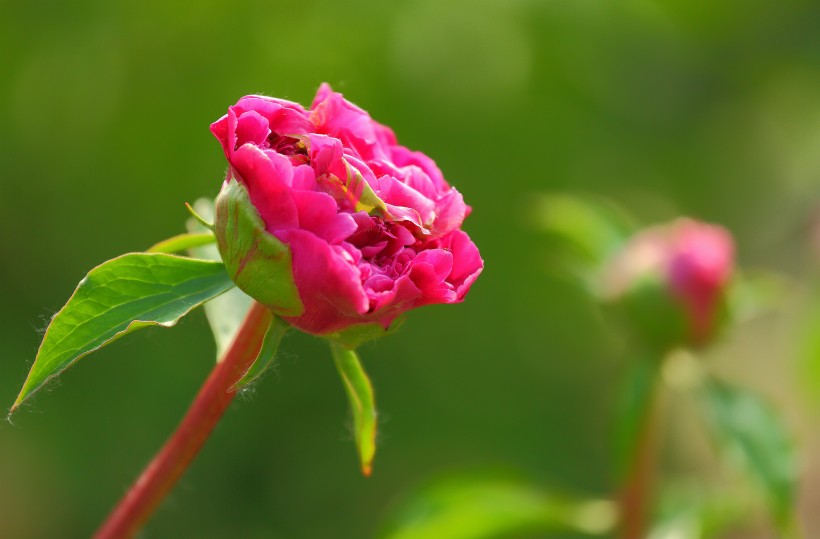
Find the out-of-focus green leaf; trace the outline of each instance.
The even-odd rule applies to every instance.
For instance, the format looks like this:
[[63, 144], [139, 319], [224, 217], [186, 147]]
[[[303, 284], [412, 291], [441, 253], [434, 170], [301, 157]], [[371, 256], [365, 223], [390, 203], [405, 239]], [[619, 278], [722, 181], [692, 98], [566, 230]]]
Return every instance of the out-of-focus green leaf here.
[[49, 379], [58, 374], [85, 355], [129, 332], [149, 325], [172, 326], [183, 316], [194, 308], [226, 291], [234, 286], [221, 263], [157, 253], [131, 253], [110, 260], [91, 270], [81, 282], [67, 303], [53, 318], [47, 329], [33, 366], [13, 407], [12, 411]]
[[504, 538], [517, 533], [573, 532], [591, 535], [605, 534], [612, 529], [616, 520], [616, 510], [611, 502], [595, 500], [575, 500], [559, 495], [549, 493], [537, 487], [515, 479], [469, 476], [445, 480], [430, 486], [403, 503], [390, 519], [384, 532], [380, 535], [381, 539], [487, 539]]
[[153, 253], [163, 253], [170, 254], [175, 253], [200, 246], [214, 243], [216, 240], [213, 234], [208, 231], [203, 233], [186, 233], [171, 237], [150, 247], [146, 252]]
[[223, 263], [234, 282], [247, 294], [268, 307], [278, 316], [298, 316], [304, 312], [304, 307], [294, 281], [291, 250], [288, 246], [266, 231], [264, 223], [251, 201], [247, 189], [239, 182], [233, 179], [224, 185], [216, 201], [215, 233]]
[[796, 481], [796, 462], [792, 441], [780, 419], [773, 409], [759, 397], [748, 391], [734, 387], [713, 378], [704, 380], [699, 395], [704, 416], [723, 454], [758, 482], [766, 493], [772, 513], [783, 533], [790, 533], [794, 524], [794, 508]]
[[369, 378], [362, 365], [356, 351], [345, 347], [331, 341], [330, 345], [335, 364], [343, 382], [348, 397], [353, 418], [354, 435], [360, 459], [362, 472], [366, 476], [370, 475], [376, 448], [376, 422], [377, 416], [372, 385]]
[[555, 243], [552, 250], [553, 263], [581, 280], [593, 292], [597, 291], [598, 274], [607, 260], [619, 248], [636, 228], [627, 214], [615, 205], [600, 198], [574, 195], [536, 195], [532, 201], [529, 217], [530, 225], [536, 230], [546, 233], [549, 240]]
[[[234, 288], [206, 303], [203, 307], [208, 321], [216, 342], [217, 361], [221, 361], [225, 352], [233, 341], [253, 302], [251, 298], [238, 288]], [[201, 217], [197, 218], [191, 217], [187, 223], [187, 230], [193, 234], [211, 233], [200, 221], [205, 220], [213, 221], [215, 212], [213, 201], [203, 198], [195, 201], [191, 212]], [[212, 260], [222, 260], [215, 244], [211, 243], [206, 245], [194, 246], [189, 249], [190, 254], [197, 258]]]
[[640, 357], [629, 363], [620, 387], [620, 395], [616, 410], [615, 431], [615, 450], [616, 468], [621, 475], [626, 474], [635, 457], [636, 445], [643, 435], [651, 416], [658, 386], [659, 372], [658, 361]]
[[735, 323], [745, 321], [775, 309], [782, 302], [787, 294], [790, 283], [783, 276], [770, 272], [755, 272], [751, 273], [738, 273], [733, 279], [728, 295], [728, 308], [730, 317]]
[[284, 335], [290, 326], [279, 318], [274, 316], [268, 329], [265, 334], [262, 346], [256, 359], [249, 369], [237, 383], [232, 388], [234, 391], [239, 390], [258, 379], [274, 362], [279, 346]]
[[748, 489], [707, 489], [698, 484], [697, 488], [666, 488], [660, 498], [660, 513], [649, 535], [649, 539], [717, 539], [733, 527], [747, 523], [750, 513], [754, 510], [758, 500], [749, 494]]

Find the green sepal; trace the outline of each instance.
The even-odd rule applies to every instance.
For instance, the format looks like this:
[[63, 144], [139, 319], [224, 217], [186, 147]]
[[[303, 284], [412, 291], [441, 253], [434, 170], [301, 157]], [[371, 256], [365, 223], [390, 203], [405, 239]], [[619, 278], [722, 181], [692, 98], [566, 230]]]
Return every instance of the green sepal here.
[[89, 353], [134, 330], [152, 325], [170, 327], [194, 308], [234, 287], [221, 263], [158, 253], [131, 253], [110, 260], [91, 270], [79, 285], [64, 307], [53, 317], [47, 329], [35, 360], [21, 391], [12, 408], [12, 412], [27, 398], [49, 380]]
[[393, 320], [389, 327], [386, 329], [379, 324], [374, 323], [358, 324], [350, 326], [341, 331], [320, 335], [320, 337], [327, 339], [349, 349], [355, 349], [365, 343], [391, 334], [397, 330], [403, 323], [405, 319], [403, 315]]
[[215, 233], [220, 253], [228, 273], [239, 288], [249, 296], [266, 306], [277, 316], [292, 317], [301, 315], [305, 310], [294, 281], [291, 252], [288, 246], [266, 231], [264, 222], [251, 201], [247, 189], [238, 181], [231, 179], [223, 188], [216, 200]]
[[373, 388], [370, 380], [361, 363], [356, 351], [342, 346], [336, 343], [330, 344], [334, 361], [343, 383], [349, 402], [353, 419], [354, 436], [359, 455], [362, 472], [366, 477], [370, 475], [376, 448], [376, 412]]
[[273, 364], [280, 344], [283, 337], [290, 327], [287, 323], [275, 316], [274, 316], [265, 334], [262, 346], [256, 359], [240, 380], [232, 387], [232, 391], [237, 391], [252, 383], [261, 377]]
[[194, 219], [203, 227], [209, 230], [214, 230], [214, 224], [208, 221], [196, 211], [194, 207], [190, 204], [186, 202], [185, 204], [186, 208]]
[[[253, 303], [253, 299], [238, 288], [234, 288], [206, 303], [203, 307], [216, 344], [216, 360], [220, 362], [236, 336]], [[215, 242], [205, 245], [193, 246], [187, 251], [195, 258], [221, 261], [221, 257]], [[205, 220], [213, 220], [215, 215], [214, 200], [201, 198], [194, 202], [193, 207], [197, 214]], [[188, 231], [193, 234], [208, 232], [198, 219], [191, 217], [186, 224]]]

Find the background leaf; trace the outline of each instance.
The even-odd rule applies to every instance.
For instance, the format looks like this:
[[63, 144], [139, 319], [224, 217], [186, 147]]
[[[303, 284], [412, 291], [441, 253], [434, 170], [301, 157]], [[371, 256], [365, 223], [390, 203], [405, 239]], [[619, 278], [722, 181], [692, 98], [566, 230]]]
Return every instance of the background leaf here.
[[373, 389], [370, 380], [361, 363], [356, 351], [342, 346], [334, 342], [330, 341], [331, 348], [335, 364], [343, 382], [348, 397], [353, 418], [354, 436], [359, 454], [362, 471], [365, 476], [370, 475], [376, 448], [376, 412]]
[[379, 536], [383, 539], [492, 539], [509, 537], [513, 534], [559, 532], [574, 532], [589, 535], [604, 534], [615, 524], [615, 510], [610, 502], [594, 500], [573, 500], [565, 496], [548, 493], [539, 487], [511, 478], [462, 476], [441, 481], [424, 489], [401, 504], [391, 519], [385, 532]]
[[784, 425], [773, 409], [758, 396], [748, 391], [731, 386], [711, 377], [705, 381], [700, 392], [701, 407], [706, 420], [724, 455], [739, 466], [762, 486], [767, 496], [771, 510], [780, 528], [785, 532], [789, 532], [794, 524], [794, 507], [797, 471], [793, 445]]
[[85, 355], [129, 332], [150, 325], [171, 326], [194, 308], [234, 286], [221, 263], [180, 257], [166, 254], [130, 253], [108, 261], [90, 271], [82, 281], [66, 304], [53, 318], [47, 329], [33, 366], [13, 407], [12, 411], [49, 379], [58, 374]]

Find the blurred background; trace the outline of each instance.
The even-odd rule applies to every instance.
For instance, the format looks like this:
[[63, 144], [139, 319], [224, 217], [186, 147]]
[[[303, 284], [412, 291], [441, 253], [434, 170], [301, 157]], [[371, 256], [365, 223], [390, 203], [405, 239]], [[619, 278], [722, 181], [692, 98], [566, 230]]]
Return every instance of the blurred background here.
[[[604, 498], [612, 492], [612, 409], [621, 352], [582, 292], [548, 265], [548, 248], [532, 224], [532, 200], [541, 193], [571, 191], [610, 197], [649, 224], [684, 214], [723, 224], [735, 234], [741, 266], [783, 273], [789, 284], [775, 310], [733, 330], [707, 358], [720, 372], [767, 395], [784, 414], [801, 450], [801, 520], [819, 534], [820, 494], [817, 421], [820, 411], [820, 334], [818, 203], [820, 196], [820, 4], [812, 0], [692, 2], [687, 0], [425, 0], [401, 2], [141, 1], [0, 2], [0, 343], [0, 404], [10, 407], [35, 355], [44, 327], [89, 268], [121, 253], [138, 250], [184, 230], [185, 202], [218, 194], [225, 158], [207, 127], [243, 94], [262, 93], [308, 104], [323, 80], [395, 130], [401, 143], [431, 155], [474, 210], [464, 225], [486, 260], [486, 270], [462, 305], [428, 307], [412, 314], [400, 332], [360, 351], [376, 388], [381, 417], [379, 449], [372, 478], [361, 478], [350, 431], [346, 398], [324, 343], [295, 334], [285, 341], [277, 369], [230, 409], [192, 468], [146, 528], [145, 537], [358, 539], [376, 537], [403, 495], [425, 482], [454, 471], [498, 469], [564, 492]], [[176, 425], [213, 363], [214, 347], [204, 316], [197, 312], [172, 329], [151, 329], [125, 338], [80, 362], [0, 429], [0, 538], [88, 537]], [[683, 418], [665, 433], [664, 476], [709, 480], [709, 449]], [[765, 517], [752, 516], [742, 537], [771, 537]]]

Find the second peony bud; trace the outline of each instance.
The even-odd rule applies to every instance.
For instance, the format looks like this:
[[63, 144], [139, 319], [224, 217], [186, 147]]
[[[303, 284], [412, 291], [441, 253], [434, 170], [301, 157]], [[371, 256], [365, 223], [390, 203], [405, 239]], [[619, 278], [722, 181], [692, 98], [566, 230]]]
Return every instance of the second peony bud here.
[[722, 227], [683, 218], [668, 224], [648, 228], [632, 237], [610, 262], [604, 274], [603, 293], [611, 301], [624, 308], [627, 316], [641, 336], [655, 346], [664, 348], [681, 345], [700, 346], [708, 343], [719, 329], [724, 317], [726, 294], [732, 276], [734, 263], [734, 245], [730, 233]]

